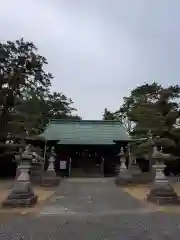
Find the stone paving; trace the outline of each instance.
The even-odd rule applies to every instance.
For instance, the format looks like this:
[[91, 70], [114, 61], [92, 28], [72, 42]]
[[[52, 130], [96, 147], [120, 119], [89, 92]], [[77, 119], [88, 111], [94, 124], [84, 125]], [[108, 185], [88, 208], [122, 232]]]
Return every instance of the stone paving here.
[[61, 185], [60, 190], [51, 200], [47, 206], [42, 210], [41, 214], [52, 215], [58, 214], [65, 215], [76, 215], [80, 216], [116, 214], [122, 212], [136, 211], [141, 210], [145, 210], [142, 204], [134, 198], [130, 197], [127, 193], [125, 193], [115, 186], [112, 179], [104, 179], [104, 181], [99, 180], [95, 181], [95, 179], [89, 179], [83, 180], [82, 181], [72, 180], [68, 181], [68, 180]]
[[70, 181], [65, 181], [60, 187], [57, 193], [42, 210], [39, 214], [32, 216], [13, 216], [11, 219], [1, 220], [0, 235], [0, 240], [18, 240], [23, 239], [32, 240], [55, 240], [59, 239], [78, 240], [102, 240], [118, 240], [143, 239], [162, 240], [167, 239], [174, 240], [178, 240], [180, 235], [180, 215], [175, 213], [152, 212], [143, 204], [123, 191], [123, 190], [115, 186], [112, 180], [104, 181], [85, 182], [81, 181], [77, 182]]

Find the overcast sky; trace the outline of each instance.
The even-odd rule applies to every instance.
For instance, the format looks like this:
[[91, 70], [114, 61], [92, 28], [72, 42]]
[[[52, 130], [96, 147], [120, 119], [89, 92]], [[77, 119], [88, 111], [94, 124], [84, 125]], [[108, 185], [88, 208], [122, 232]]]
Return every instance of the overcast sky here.
[[0, 40], [15, 40], [23, 37], [27, 40], [32, 40], [38, 48], [40, 53], [47, 58], [49, 63], [48, 70], [54, 75], [53, 86], [53, 90], [59, 91], [72, 98], [79, 113], [84, 119], [101, 119], [103, 110], [106, 107], [112, 110], [116, 110], [122, 102], [122, 97], [127, 95], [132, 89], [146, 81], [150, 82], [154, 80], [166, 85], [180, 83], [180, 0], [62, 0], [20, 0], [16, 1], [10, 0], [1, 1], [0, 8]]

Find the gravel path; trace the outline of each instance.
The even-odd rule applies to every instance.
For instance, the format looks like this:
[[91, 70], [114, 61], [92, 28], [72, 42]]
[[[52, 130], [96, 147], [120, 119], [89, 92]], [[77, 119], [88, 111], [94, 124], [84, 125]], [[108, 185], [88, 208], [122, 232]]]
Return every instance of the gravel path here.
[[44, 208], [38, 216], [28, 216], [14, 217], [1, 224], [0, 231], [0, 240], [21, 240], [19, 239], [48, 240], [64, 239], [73, 240], [99, 240], [103, 239], [116, 240], [120, 239], [125, 240], [136, 239], [140, 240], [153, 239], [163, 240], [165, 239], [176, 240], [180, 239], [180, 216], [177, 214], [168, 214], [157, 212], [152, 213], [147, 211], [140, 203], [118, 188], [110, 181], [98, 182], [86, 182], [65, 182], [61, 185], [57, 194]]

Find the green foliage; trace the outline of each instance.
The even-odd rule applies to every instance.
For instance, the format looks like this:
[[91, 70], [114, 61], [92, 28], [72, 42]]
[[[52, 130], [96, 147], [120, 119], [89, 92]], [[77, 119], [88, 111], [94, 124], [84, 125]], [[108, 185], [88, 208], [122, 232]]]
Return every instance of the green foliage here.
[[126, 111], [122, 108], [119, 108], [121, 109], [115, 112], [112, 112], [108, 110], [107, 109], [107, 108], [104, 109], [103, 120], [114, 120], [119, 121], [121, 125], [125, 128], [126, 131], [130, 134], [133, 128], [133, 123], [129, 120], [127, 115], [127, 111], [125, 112]]
[[9, 41], [6, 43], [0, 43], [0, 92], [0, 103], [1, 109], [0, 121], [1, 139], [6, 138], [7, 132], [9, 132], [8, 128], [9, 118], [12, 118], [12, 113], [15, 114], [14, 107], [20, 99], [23, 99], [27, 97], [31, 91], [43, 95], [48, 89], [50, 85], [50, 80], [52, 79], [52, 75], [43, 71], [43, 65], [47, 63], [45, 58], [37, 54], [37, 49], [32, 42], [26, 42], [22, 39], [13, 42]]
[[103, 116], [103, 120], [118, 120], [116, 115], [112, 112], [110, 111], [106, 108], [104, 110]]
[[[124, 101], [121, 107], [114, 114], [120, 121], [120, 122], [133, 137], [138, 138], [147, 138], [147, 141], [132, 147], [135, 154], [137, 155], [142, 154], [142, 155], [146, 154], [147, 155], [151, 154], [152, 144], [155, 140], [156, 145], [160, 145], [163, 147], [163, 151], [167, 153], [171, 153], [180, 156], [180, 107], [179, 103], [180, 93], [180, 86], [176, 85], [167, 87], [164, 87], [154, 81], [152, 84], [146, 83], [132, 90], [130, 96], [124, 97]], [[147, 136], [151, 132], [151, 137]]]
[[145, 142], [144, 142], [137, 144], [132, 144], [131, 148], [131, 152], [137, 157], [142, 157], [142, 156], [146, 158], [146, 157], [149, 152], [150, 155], [150, 150], [152, 149], [152, 145], [147, 141]]
[[130, 134], [132, 133], [134, 127], [134, 123], [130, 120], [130, 110], [128, 101], [127, 103], [125, 102], [122, 106], [121, 108], [114, 113], [116, 117], [120, 122], [120, 124], [124, 127], [126, 131]]
[[[72, 100], [67, 98], [64, 94], [55, 92], [51, 94], [48, 94], [46, 98], [39, 98], [38, 96], [34, 95], [24, 100], [22, 100], [21, 104], [17, 105], [16, 108], [17, 111], [22, 113], [25, 118], [25, 119], [24, 123], [27, 130], [30, 135], [35, 134], [37, 134], [41, 132], [49, 121], [50, 119], [71, 118], [78, 118], [78, 116], [73, 116], [72, 117], [71, 112], [77, 110], [71, 107], [72, 103], [73, 104]], [[22, 120], [22, 115], [21, 118]]]
[[180, 97], [180, 86], [171, 86], [167, 88], [164, 88], [156, 83], [150, 84], [147, 83], [137, 88], [132, 91], [130, 97], [124, 100], [131, 103], [130, 108], [129, 119], [136, 124], [135, 128], [133, 132], [136, 136], [137, 134], [136, 130], [143, 132], [145, 136], [150, 131], [157, 136], [164, 136], [165, 132], [171, 131], [174, 127], [179, 117], [179, 105], [176, 100]]
[[0, 142], [5, 142], [8, 135], [13, 139], [20, 139], [26, 137], [27, 135], [33, 135], [42, 131], [51, 118], [66, 118], [70, 117], [79, 118], [78, 116], [72, 116], [72, 111], [77, 110], [72, 107], [73, 103], [71, 99], [66, 97], [64, 94], [56, 92], [51, 93], [50, 89], [51, 85], [52, 75], [44, 70], [44, 66], [47, 64], [47, 60], [43, 56], [39, 55], [36, 46], [31, 42], [27, 42], [22, 39], [13, 42], [9, 41], [6, 43], [0, 43]]

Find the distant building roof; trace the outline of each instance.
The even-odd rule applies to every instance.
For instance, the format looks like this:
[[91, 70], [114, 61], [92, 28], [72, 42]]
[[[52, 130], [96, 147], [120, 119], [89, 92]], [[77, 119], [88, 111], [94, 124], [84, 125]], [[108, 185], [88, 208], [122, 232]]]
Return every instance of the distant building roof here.
[[75, 145], [73, 144], [85, 145], [105, 145], [116, 144], [112, 141], [116, 140], [119, 141], [130, 141], [131, 139], [125, 129], [121, 126], [119, 121], [114, 121], [94, 120], [52, 120], [45, 130], [40, 136], [46, 138], [46, 140], [60, 140], [59, 144], [67, 144]]

